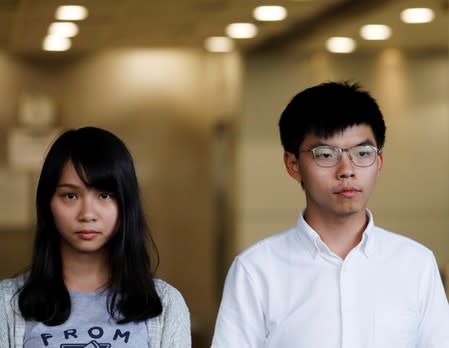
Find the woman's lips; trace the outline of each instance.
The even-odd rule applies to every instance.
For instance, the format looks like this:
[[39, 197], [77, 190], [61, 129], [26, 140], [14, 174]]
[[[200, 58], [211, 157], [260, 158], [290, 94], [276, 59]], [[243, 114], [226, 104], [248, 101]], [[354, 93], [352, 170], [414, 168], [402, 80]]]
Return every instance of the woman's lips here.
[[82, 239], [85, 240], [90, 240], [96, 237], [99, 232], [95, 231], [89, 231], [85, 230], [87, 231], [80, 231], [76, 232], [77, 236]]

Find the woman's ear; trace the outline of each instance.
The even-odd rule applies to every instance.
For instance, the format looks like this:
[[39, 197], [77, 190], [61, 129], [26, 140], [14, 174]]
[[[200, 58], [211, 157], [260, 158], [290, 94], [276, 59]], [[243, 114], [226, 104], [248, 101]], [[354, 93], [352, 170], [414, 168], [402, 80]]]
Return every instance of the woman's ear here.
[[300, 173], [298, 159], [295, 154], [285, 151], [284, 154], [284, 163], [287, 171], [290, 176], [296, 180], [296, 181], [301, 182], [301, 175]]

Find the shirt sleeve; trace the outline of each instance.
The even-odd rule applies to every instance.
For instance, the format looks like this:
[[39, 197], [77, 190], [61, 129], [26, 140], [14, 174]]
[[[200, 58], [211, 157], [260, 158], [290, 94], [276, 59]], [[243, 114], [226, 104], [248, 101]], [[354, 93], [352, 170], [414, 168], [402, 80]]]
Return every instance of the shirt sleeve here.
[[180, 292], [173, 287], [167, 286], [163, 301], [165, 314], [164, 317], [163, 330], [161, 340], [161, 347], [166, 348], [191, 348], [191, 337], [190, 316], [188, 308]]
[[421, 287], [420, 291], [423, 304], [421, 322], [419, 328], [419, 335], [417, 348], [436, 348], [449, 347], [449, 304], [443, 286], [442, 281], [435, 258], [433, 254], [427, 266], [423, 281], [421, 283]]
[[229, 271], [226, 279], [221, 303], [216, 322], [214, 335], [212, 343], [212, 348], [227, 348], [231, 347], [248, 348], [262, 348], [265, 340], [265, 321], [263, 307], [260, 293], [258, 293], [257, 287], [249, 272], [245, 269], [244, 265], [237, 258], [232, 265]]

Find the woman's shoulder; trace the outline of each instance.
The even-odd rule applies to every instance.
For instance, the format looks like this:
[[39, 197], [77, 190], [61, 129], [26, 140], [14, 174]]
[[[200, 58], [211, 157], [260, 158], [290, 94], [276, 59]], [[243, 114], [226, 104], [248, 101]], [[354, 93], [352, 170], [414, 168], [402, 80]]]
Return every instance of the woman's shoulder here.
[[13, 278], [11, 278], [0, 280], [0, 290], [2, 294], [13, 293], [15, 293], [18, 289], [22, 287], [26, 279], [27, 274], [26, 273], [20, 275]]
[[165, 319], [174, 320], [189, 321], [190, 314], [189, 309], [183, 296], [177, 289], [168, 283], [160, 279], [155, 279], [155, 285], [162, 304], [163, 310], [163, 316]]
[[154, 278], [155, 287], [158, 294], [164, 307], [165, 307], [166, 304], [173, 303], [185, 304], [184, 298], [183, 297], [181, 293], [176, 288], [165, 281], [157, 278], [155, 280]]
[[[181, 348], [191, 347], [191, 341], [190, 314], [186, 303], [182, 295], [175, 287], [160, 279], [154, 279], [155, 286], [161, 300], [163, 308], [162, 314], [157, 320], [161, 329], [161, 342], [160, 347]], [[149, 327], [151, 332], [150, 323]]]
[[26, 275], [22, 274], [14, 278], [5, 279], [0, 281], [0, 306], [5, 306], [9, 303], [22, 287], [26, 279]]

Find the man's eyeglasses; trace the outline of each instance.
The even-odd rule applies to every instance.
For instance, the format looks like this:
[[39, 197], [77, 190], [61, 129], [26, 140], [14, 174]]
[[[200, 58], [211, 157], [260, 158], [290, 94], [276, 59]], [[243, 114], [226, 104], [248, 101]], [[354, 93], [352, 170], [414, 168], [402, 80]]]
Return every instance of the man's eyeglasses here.
[[362, 167], [368, 167], [374, 164], [377, 156], [380, 152], [380, 150], [373, 146], [369, 145], [357, 145], [347, 149], [343, 149], [338, 147], [327, 145], [321, 145], [323, 146], [318, 146], [309, 150], [301, 151], [299, 152], [311, 152], [315, 161], [318, 166], [323, 167], [333, 167], [341, 160], [343, 152], [347, 152], [350, 159], [355, 166]]

